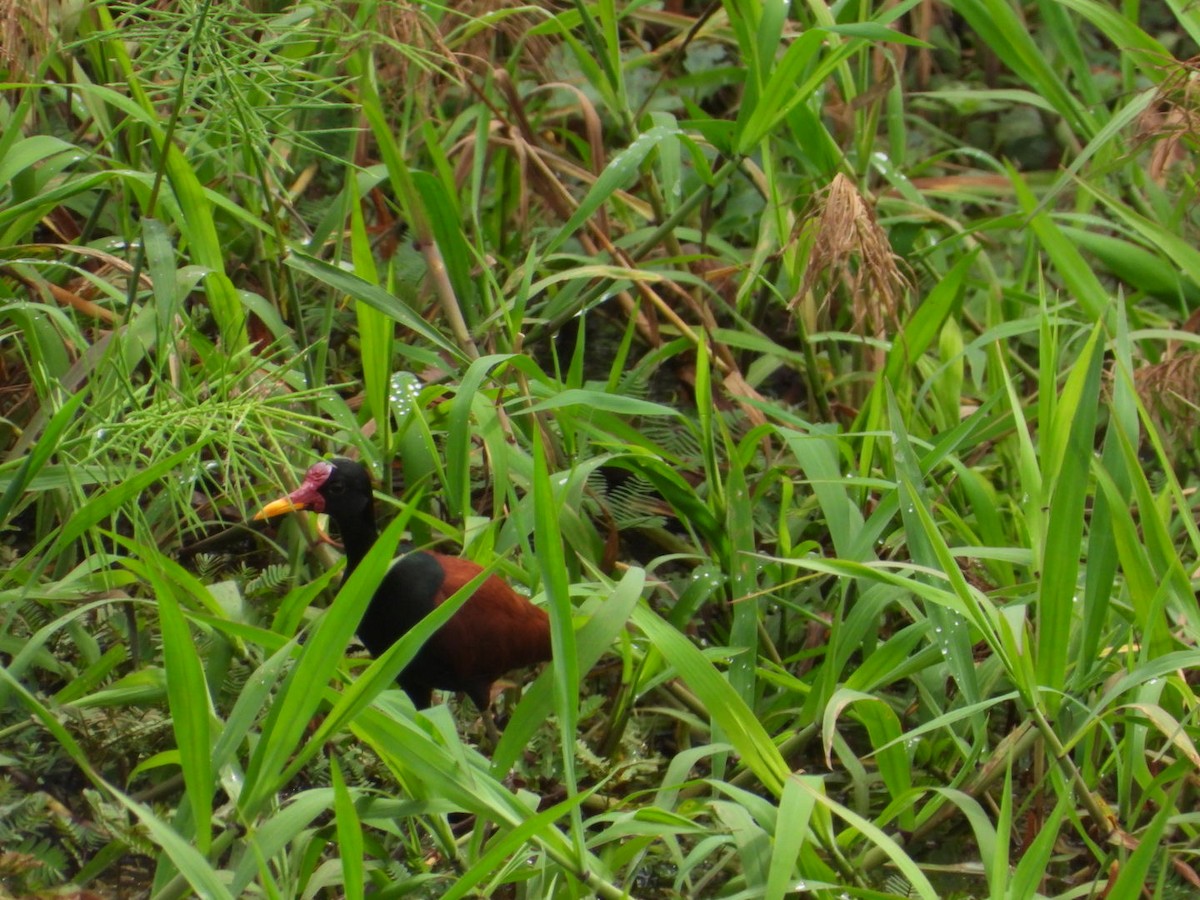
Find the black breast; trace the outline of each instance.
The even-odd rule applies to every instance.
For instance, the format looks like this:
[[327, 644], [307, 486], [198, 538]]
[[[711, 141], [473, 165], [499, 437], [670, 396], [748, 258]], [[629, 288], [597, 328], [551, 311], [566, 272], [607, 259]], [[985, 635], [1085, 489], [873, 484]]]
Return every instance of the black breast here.
[[433, 556], [422, 551], [407, 555], [394, 563], [377, 589], [358, 629], [359, 638], [373, 656], [379, 656], [423, 618], [436, 606], [436, 600], [445, 578], [445, 572]]

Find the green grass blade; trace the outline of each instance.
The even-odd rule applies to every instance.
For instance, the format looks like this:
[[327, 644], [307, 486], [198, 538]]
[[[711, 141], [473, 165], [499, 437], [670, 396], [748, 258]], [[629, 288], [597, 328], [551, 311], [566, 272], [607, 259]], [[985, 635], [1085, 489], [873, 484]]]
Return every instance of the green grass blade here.
[[872, 542], [860, 543], [864, 524], [861, 510], [848, 488], [837, 450], [838, 444], [837, 437], [831, 431], [815, 428], [810, 434], [791, 429], [780, 429], [779, 434], [793, 454], [817, 500], [836, 554], [841, 558], [865, 561], [873, 556]]
[[782, 900], [793, 892], [796, 881], [795, 875], [796, 861], [803, 845], [811, 830], [810, 824], [816, 804], [813, 794], [820, 788], [815, 784], [810, 784], [810, 790], [802, 790], [800, 781], [820, 782], [818, 777], [792, 774], [786, 779], [780, 800], [764, 895], [767, 900]]
[[[924, 484], [924, 478], [891, 388], [887, 391], [888, 418], [892, 433], [893, 460], [898, 479], [901, 517], [904, 523], [909, 551], [915, 563], [936, 571], [941, 568], [960, 591], [960, 595], [969, 608], [974, 598], [964, 584], [959, 584], [962, 577], [957, 565], [950, 556], [934, 522]], [[968, 621], [948, 613], [941, 605], [934, 605], [926, 608], [946, 661], [968, 704], [978, 703], [982, 697], [971, 646], [972, 642]]]
[[[355, 307], [361, 351], [364, 390], [368, 407], [379, 434], [383, 461], [388, 462], [391, 458], [391, 433], [390, 396], [394, 323], [385, 313], [365, 302], [357, 301]], [[378, 284], [378, 274], [358, 192], [356, 174], [351, 174], [346, 180], [346, 194], [350, 209], [350, 251], [355, 273], [369, 284]]]
[[330, 763], [334, 796], [334, 808], [338, 840], [337, 846], [342, 872], [342, 887], [346, 900], [360, 900], [364, 897], [363, 846], [362, 825], [351, 794], [346, 785], [336, 756], [330, 758]]
[[1008, 0], [951, 0], [950, 6], [965, 18], [971, 27], [1024, 83], [1051, 102], [1059, 113], [1085, 141], [1094, 133], [1095, 125], [1093, 118], [1067, 86], [1053, 66], [1044, 51], [1033, 38], [1021, 15]]
[[1100, 401], [1102, 358], [1099, 339], [1101, 332], [1097, 325], [1068, 377], [1058, 403], [1054, 421], [1042, 424], [1051, 439], [1042, 464], [1043, 473], [1050, 479], [1051, 500], [1044, 555], [1044, 567], [1038, 598], [1036, 668], [1039, 686], [1052, 692], [1046, 697], [1052, 709], [1057, 707], [1059, 692], [1064, 685], [1069, 653], [1065, 652], [1064, 641], [1071, 634], [1075, 597], [1078, 587], [1086, 505], [1093, 454], [1095, 423]]
[[471, 417], [477, 403], [487, 403], [488, 395], [481, 390], [496, 367], [513, 358], [510, 354], [492, 354], [473, 360], [462, 376], [449, 407], [445, 456], [446, 460], [444, 486], [447, 504], [450, 510], [465, 521], [471, 515], [470, 502], [471, 495], [472, 439]]
[[515, 855], [538, 835], [552, 829], [557, 821], [566, 814], [578, 819], [580, 806], [587, 798], [590, 792], [574, 792], [565, 800], [533, 815], [501, 836], [490, 841], [487, 849], [474, 863], [472, 867], [456, 878], [452, 887], [441, 896], [442, 900], [455, 900], [468, 896], [479, 896], [488, 875], [502, 866], [506, 859]]
[[[1066, 807], [1070, 802], [1068, 797], [1060, 797], [1059, 802], [1041, 824], [1039, 831], [1018, 861], [1011, 878], [1009, 896], [1013, 900], [1031, 900], [1035, 897], [1045, 875], [1047, 865], [1058, 837], [1061, 824], [1066, 813]], [[1130, 896], [1132, 895], [1115, 894], [1112, 896]]]
[[[630, 568], [574, 636], [578, 654], [578, 671], [585, 672], [591, 670], [623, 631], [642, 593], [645, 582], [645, 571], [639, 568]], [[493, 774], [500, 778], [511, 769], [530, 742], [536, 730], [553, 711], [555, 669], [549, 666], [527, 690], [505, 729], [500, 742], [493, 754]]]
[[[826, 757], [828, 761], [838, 719], [843, 712], [853, 706], [858, 717], [866, 727], [871, 744], [875, 751], [878, 769], [893, 800], [897, 801], [906, 796], [912, 787], [910, 763], [903, 744], [899, 742], [902, 731], [899, 719], [891, 708], [880, 698], [858, 691], [841, 689], [833, 695], [824, 712], [822, 728]], [[915, 809], [909, 806], [901, 810], [898, 823], [902, 829], [911, 831], [915, 824]]]
[[1064, 282], [1071, 295], [1079, 304], [1091, 321], [1107, 323], [1111, 312], [1109, 294], [1080, 253], [1078, 249], [1055, 224], [1048, 213], [1038, 211], [1038, 204], [1023, 178], [1015, 170], [1010, 170], [1009, 174], [1021, 207], [1030, 218], [1029, 225]]
[[[550, 468], [540, 430], [535, 427], [532, 452], [534, 465], [532, 489], [534, 504], [534, 545], [550, 615], [553, 657], [550, 665], [554, 673], [555, 711], [559, 720], [564, 781], [569, 796], [574, 796], [578, 791], [575, 767], [575, 748], [579, 706], [580, 677], [573, 624], [573, 611], [567, 578], [560, 522], [561, 494], [552, 486]], [[571, 807], [572, 832], [581, 861], [585, 843], [582, 819], [577, 807]]]
[[212, 742], [210, 726], [212, 706], [200, 656], [171, 585], [165, 583], [151, 567], [149, 573], [155, 586], [162, 638], [168, 702], [193, 822], [196, 849], [205, 856], [211, 847], [214, 776], [212, 765]]
[[[730, 632], [730, 644], [738, 652], [730, 660], [728, 678], [731, 686], [750, 709], [755, 707], [757, 665], [759, 654], [760, 615], [765, 602], [758, 593], [758, 561], [756, 555], [756, 538], [751, 514], [753, 502], [738, 448], [730, 447], [727, 454], [725, 489], [725, 514], [730, 556], [726, 569], [729, 580], [729, 599], [732, 604], [732, 626]], [[752, 447], [757, 438], [753, 432], [745, 439]], [[729, 442], [728, 435], [722, 433], [725, 440]]]
[[917, 865], [892, 838], [871, 822], [858, 815], [827, 796], [820, 781], [815, 779], [811, 781], [800, 781], [800, 788], [810, 795], [817, 805], [825, 807], [831, 813], [843, 819], [852, 827], [860, 832], [886, 855], [910, 884], [912, 889], [918, 896], [927, 900], [936, 900], [940, 896]]
[[444, 185], [428, 173], [416, 171], [410, 174], [423, 207], [448, 277], [459, 305], [459, 312], [470, 329], [475, 327], [473, 311], [481, 305], [476, 301], [477, 290], [471, 273], [473, 262], [471, 250], [464, 236], [461, 224], [461, 213], [453, 197]]
[[190, 445], [140, 470], [135, 469], [118, 483], [110, 484], [77, 509], [63, 527], [47, 555], [51, 560], [63, 552], [65, 548], [84, 534], [127, 504], [133, 504], [147, 487], [168, 477], [170, 473], [186, 460], [195, 457], [210, 438]]
[[373, 307], [423, 338], [437, 348], [447, 353], [456, 360], [464, 359], [462, 352], [414, 311], [382, 288], [336, 266], [298, 251], [293, 251], [286, 259], [287, 265], [325, 284], [334, 290]]
[[789, 768], [755, 714], [741, 699], [725, 679], [690, 641], [645, 606], [638, 605], [633, 612], [634, 622], [706, 707], [712, 718], [741, 756], [743, 762], [773, 794], [779, 795], [789, 774]]
[[977, 253], [969, 253], [957, 261], [929, 292], [916, 309], [891, 348], [885, 370], [886, 379], [896, 384], [904, 369], [915, 365], [937, 337], [946, 319], [960, 302], [966, 275], [976, 263]]
[[682, 134], [678, 130], [656, 125], [638, 135], [629, 146], [612, 158], [565, 224], [558, 230], [548, 243], [543, 252], [548, 255], [561, 247], [602, 205], [637, 176], [643, 163], [662, 141], [676, 139]]
[[78, 411], [91, 392], [85, 388], [68, 396], [59, 409], [54, 412], [42, 431], [41, 439], [36, 441], [9, 482], [0, 501], [0, 524], [6, 524], [14, 507], [34, 479], [54, 454], [62, 435], [72, 423]]

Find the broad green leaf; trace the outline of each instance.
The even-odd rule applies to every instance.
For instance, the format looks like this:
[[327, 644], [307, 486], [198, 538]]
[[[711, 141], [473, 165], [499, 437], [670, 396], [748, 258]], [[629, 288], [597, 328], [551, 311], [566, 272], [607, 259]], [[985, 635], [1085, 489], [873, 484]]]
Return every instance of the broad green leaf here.
[[[392, 418], [390, 414], [390, 394], [392, 383], [393, 320], [379, 309], [363, 301], [357, 301], [355, 305], [361, 354], [364, 390], [368, 406], [380, 437], [385, 463], [390, 461]], [[345, 187], [345, 196], [350, 215], [350, 251], [355, 273], [369, 284], [378, 284], [378, 274], [362, 210], [362, 204], [355, 177], [347, 177]]]

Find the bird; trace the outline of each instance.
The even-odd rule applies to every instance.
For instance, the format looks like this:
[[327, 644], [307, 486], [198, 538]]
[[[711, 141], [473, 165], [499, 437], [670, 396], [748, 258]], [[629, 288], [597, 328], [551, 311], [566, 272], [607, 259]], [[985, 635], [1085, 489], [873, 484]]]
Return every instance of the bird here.
[[[550, 622], [546, 611], [518, 593], [494, 573], [485, 579], [447, 622], [432, 635], [396, 679], [418, 710], [430, 708], [434, 689], [465, 693], [479, 710], [490, 738], [498, 737], [490, 712], [493, 683], [507, 672], [551, 660]], [[377, 588], [357, 628], [358, 637], [373, 657], [378, 657], [436, 607], [477, 576], [483, 568], [469, 560], [429, 551], [414, 551], [394, 562]], [[296, 510], [308, 510], [328, 514], [339, 530], [346, 558], [343, 584], [379, 538], [370, 472], [360, 463], [343, 457], [312, 464], [298, 489], [264, 506], [254, 517], [256, 521]]]

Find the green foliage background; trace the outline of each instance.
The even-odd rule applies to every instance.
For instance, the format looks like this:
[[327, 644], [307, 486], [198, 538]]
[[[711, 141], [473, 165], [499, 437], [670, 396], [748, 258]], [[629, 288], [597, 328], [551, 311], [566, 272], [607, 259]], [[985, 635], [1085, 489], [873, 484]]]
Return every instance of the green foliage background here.
[[[1197, 409], [1196, 8], [1181, 2], [950, 0], [670, 3], [606, 0], [552, 6], [478, 0], [462, 4], [89, 2], [0, 5], [0, 783], [0, 892], [18, 896], [65, 887], [150, 896], [883, 897], [1191, 896], [1197, 838], [1195, 414]], [[393, 680], [438, 623], [436, 614], [376, 661], [348, 652], [359, 615], [400, 539], [461, 550], [550, 609], [556, 659], [504, 703], [505, 737], [483, 753], [473, 710], [454, 701], [417, 715]], [[357, 455], [380, 478], [386, 537], [340, 591], [336, 557], [300, 516], [271, 531], [247, 520], [323, 453]]]

